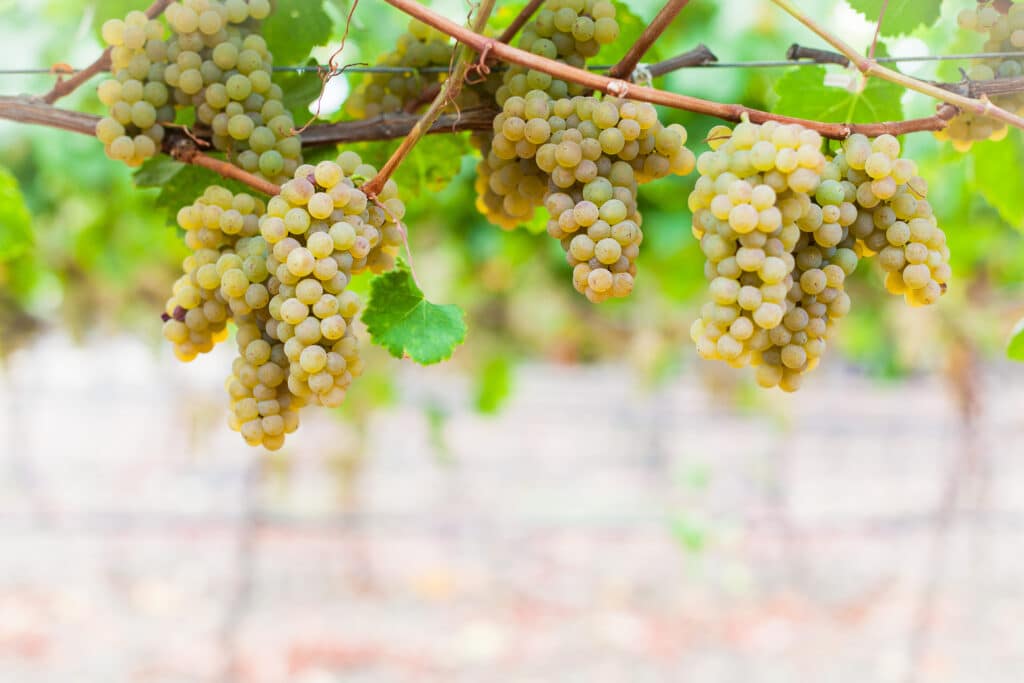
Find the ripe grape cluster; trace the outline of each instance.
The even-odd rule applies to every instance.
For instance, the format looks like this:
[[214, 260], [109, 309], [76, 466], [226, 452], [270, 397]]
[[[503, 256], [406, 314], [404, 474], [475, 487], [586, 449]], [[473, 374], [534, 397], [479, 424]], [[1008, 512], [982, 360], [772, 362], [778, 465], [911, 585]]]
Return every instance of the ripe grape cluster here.
[[721, 125], [709, 133], [710, 151], [701, 155], [696, 164], [701, 176], [689, 198], [694, 234], [701, 242], [710, 297], [690, 331], [701, 357], [723, 360], [737, 367], [754, 365], [759, 385], [793, 391], [799, 388], [804, 375], [818, 365], [832, 328], [851, 308], [845, 282], [861, 258], [878, 253], [890, 292], [903, 294], [912, 306], [933, 303], [943, 293], [950, 274], [945, 240], [924, 197], [927, 190], [912, 161], [901, 159], [899, 142], [889, 134], [870, 140], [861, 135], [850, 136], [833, 158], [823, 154], [820, 134], [797, 125], [768, 122], [759, 125], [744, 121], [731, 130]]
[[[489, 134], [476, 138], [485, 154], [477, 169], [477, 206], [490, 221], [508, 230], [530, 219], [541, 204], [549, 211], [548, 234], [560, 241], [573, 272], [573, 286], [593, 302], [626, 296], [632, 290], [636, 273], [636, 262], [643, 237], [637, 203], [637, 185], [672, 174], [691, 173], [696, 159], [686, 147], [686, 130], [680, 125], [663, 126], [653, 105], [608, 96], [603, 98], [579, 94], [580, 88], [535, 71], [513, 66], [505, 75], [496, 97], [502, 107]], [[535, 53], [578, 66], [618, 34], [614, 6], [605, 0], [589, 1], [550, 2], [525, 29], [520, 44]]]
[[[962, 29], [983, 34], [986, 39], [982, 49], [985, 53], [1012, 53], [1024, 50], [1024, 4], [1018, 3], [1007, 6], [1003, 3], [979, 2], [976, 6], [962, 10], [958, 16], [958, 23]], [[941, 139], [949, 139], [960, 152], [968, 150], [973, 142], [988, 139], [1002, 139], [1009, 132], [1005, 123], [970, 112], [962, 112], [952, 119], [947, 127], [935, 134]], [[979, 59], [967, 71], [966, 76], [973, 81], [1015, 78], [1024, 75], [1024, 59], [1014, 56]], [[994, 104], [1015, 113], [1024, 112], [1024, 92], [992, 95], [991, 99]]]
[[353, 324], [361, 305], [358, 297], [347, 288], [353, 276], [369, 269], [377, 273], [391, 268], [405, 237], [404, 208], [393, 180], [389, 180], [373, 202], [357, 185], [377, 172], [352, 152], [345, 152], [336, 160], [301, 166], [266, 205], [246, 194], [233, 194], [222, 187], [209, 187], [195, 203], [178, 211], [178, 220], [192, 253], [183, 262], [184, 275], [176, 282], [164, 313], [164, 334], [181, 360], [189, 361], [228, 337], [228, 321], [235, 322], [238, 353], [225, 386], [232, 402], [229, 423], [250, 444], [280, 449], [286, 435], [298, 426], [298, 409], [309, 404], [335, 407], [341, 404], [352, 379], [363, 371]]
[[114, 19], [103, 24], [103, 37], [112, 47], [112, 78], [100, 85], [99, 97], [111, 110], [97, 125], [97, 136], [105, 143], [108, 155], [135, 166], [157, 152], [165, 134], [164, 125], [175, 121], [175, 108], [194, 107], [196, 124], [210, 129], [214, 148], [229, 154], [242, 168], [277, 182], [288, 178], [301, 162], [301, 141], [293, 135], [294, 123], [291, 113], [284, 107], [282, 89], [272, 81], [272, 57], [263, 38], [256, 32], [260, 21], [271, 11], [269, 0], [183, 0], [169, 5], [164, 14], [171, 30], [168, 39], [161, 21], [147, 19], [143, 13], [133, 12], [123, 21]]

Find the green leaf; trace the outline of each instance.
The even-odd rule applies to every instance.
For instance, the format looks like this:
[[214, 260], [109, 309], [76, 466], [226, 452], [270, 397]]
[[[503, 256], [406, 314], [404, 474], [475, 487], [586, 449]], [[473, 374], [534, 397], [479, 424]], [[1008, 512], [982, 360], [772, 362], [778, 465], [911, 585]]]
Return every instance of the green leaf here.
[[776, 82], [775, 89], [778, 99], [773, 109], [776, 113], [827, 122], [851, 123], [893, 121], [903, 119], [901, 100], [903, 89], [899, 86], [877, 78], [869, 78], [863, 92], [855, 93], [842, 88], [825, 84], [826, 68], [822, 66], [803, 66], [790, 70]]
[[1015, 132], [1004, 140], [979, 142], [972, 145], [970, 153], [974, 163], [974, 188], [988, 203], [994, 207], [1005, 221], [1019, 230], [1024, 229], [1024, 194], [1020, 191], [1024, 178], [1021, 171], [1024, 160], [1021, 137]]
[[1007, 348], [1007, 356], [1013, 360], [1024, 362], [1024, 317], [1015, 325], [1010, 336]]
[[400, 358], [406, 355], [416, 362], [425, 365], [436, 363], [449, 358], [456, 347], [463, 342], [467, 330], [464, 320], [464, 312], [456, 305], [437, 305], [427, 301], [414, 281], [407, 265], [401, 260], [394, 271], [375, 277], [371, 282], [371, 295], [362, 319], [375, 343], [387, 349], [392, 356]]
[[[308, 106], [320, 96], [323, 84], [317, 72], [303, 72], [299, 73], [276, 73], [273, 81], [283, 89], [283, 103], [292, 115], [296, 128], [303, 126], [312, 116]], [[316, 60], [308, 60], [307, 65], [316, 65]]]
[[[463, 156], [473, 152], [467, 132], [458, 135], [440, 134], [422, 137], [393, 175], [403, 197], [410, 198], [437, 192], [446, 186], [460, 171]], [[380, 141], [345, 145], [345, 149], [355, 151], [364, 162], [379, 168], [384, 164], [398, 145], [400, 141]]]
[[329, 40], [332, 30], [332, 22], [320, 0], [278, 0], [274, 12], [264, 21], [263, 34], [276, 65], [290, 65], [303, 63], [309, 55], [313, 47], [323, 45]]
[[33, 244], [31, 217], [16, 179], [7, 169], [0, 167], [0, 263], [19, 257]]
[[507, 355], [496, 355], [485, 362], [478, 372], [476, 387], [476, 407], [479, 412], [486, 414], [495, 414], [510, 396], [512, 387], [512, 365]]
[[219, 185], [236, 193], [241, 192], [254, 194], [254, 190], [243, 184], [223, 177], [203, 167], [184, 164], [159, 155], [148, 160], [134, 173], [135, 186], [160, 188], [155, 201], [156, 206], [167, 209], [172, 220], [180, 208], [193, 203], [211, 185]]
[[[941, 12], [941, 2], [934, 0], [889, 0], [881, 23], [881, 34], [887, 36], [894, 36], [910, 33], [922, 25], [931, 26], [938, 20]], [[882, 14], [882, 9], [885, 4], [886, 0], [848, 0], [851, 7], [865, 16], [868, 21], [875, 23]]]

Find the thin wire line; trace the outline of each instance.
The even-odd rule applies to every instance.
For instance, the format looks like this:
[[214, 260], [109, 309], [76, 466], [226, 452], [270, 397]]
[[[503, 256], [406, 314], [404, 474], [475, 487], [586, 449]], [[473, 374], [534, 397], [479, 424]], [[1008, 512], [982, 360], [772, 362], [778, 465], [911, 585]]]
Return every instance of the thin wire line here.
[[[1024, 58], [1024, 50], [1015, 52], [989, 52], [965, 54], [905, 56], [899, 57], [893, 56], [879, 57], [874, 60], [880, 63], [927, 62], [1005, 58]], [[725, 62], [714, 62], [687, 65], [679, 68], [685, 69], [696, 68], [763, 68], [822, 65], [819, 61], [807, 59], [798, 60], [776, 60]], [[344, 69], [344, 73], [388, 73], [401, 74], [414, 72], [427, 73], [447, 73], [449, 68], [441, 66], [417, 68], [397, 66], [359, 66], [353, 65]], [[47, 68], [16, 68], [14, 69], [0, 69], [0, 75], [67, 75], [78, 73], [80, 69], [62, 69], [58, 71]], [[275, 66], [272, 71], [279, 72], [304, 73], [317, 73], [323, 70], [328, 70], [326, 66], [305, 65], [307, 66]], [[588, 69], [594, 71], [609, 71], [613, 65], [589, 65]], [[336, 74], [342, 72], [337, 69]]]

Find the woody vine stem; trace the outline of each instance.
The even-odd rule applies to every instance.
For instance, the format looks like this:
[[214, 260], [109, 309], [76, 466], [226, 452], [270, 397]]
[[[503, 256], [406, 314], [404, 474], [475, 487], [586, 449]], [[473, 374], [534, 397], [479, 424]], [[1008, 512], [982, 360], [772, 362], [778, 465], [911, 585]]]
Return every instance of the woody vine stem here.
[[[906, 120], [859, 124], [822, 122], [776, 114], [736, 104], [721, 103], [640, 85], [626, 80], [643, 55], [690, 0], [668, 0], [655, 18], [606, 77], [515, 48], [508, 43], [542, 3], [538, 0], [531, 1], [497, 40], [481, 33], [495, 1], [487, 0], [478, 3], [471, 27], [454, 23], [415, 0], [386, 0], [392, 7], [448, 35], [489, 62], [503, 62], [520, 65], [607, 94], [707, 115], [734, 122], [745, 116], [752, 122], [798, 123], [831, 139], [842, 139], [859, 132], [873, 138], [886, 133], [900, 135], [913, 132], [942, 130], [959, 110], [970, 111], [1024, 130], [1024, 119], [991, 103], [985, 95], [975, 98], [939, 84], [925, 82], [887, 68], [861, 54], [804, 13], [790, 0], [771, 0], [775, 5], [799, 21], [848, 59], [866, 78], [877, 77], [941, 101], [934, 116]], [[401, 146], [377, 176], [368, 182], [369, 191], [382, 186], [423, 134], [488, 129], [495, 110], [487, 108], [440, 116], [445, 104], [453, 98], [472, 63], [472, 56], [460, 54], [453, 66], [452, 85], [440, 89], [424, 116], [399, 114], [360, 121], [313, 125], [301, 134], [304, 147], [362, 140], [405, 138]], [[93, 64], [71, 78], [58, 82], [46, 96], [0, 97], [0, 118], [64, 129], [93, 136], [97, 117], [52, 106], [56, 100], [69, 94], [94, 75], [109, 69], [109, 51], [105, 51]], [[172, 129], [161, 150], [181, 162], [203, 166], [266, 194], [276, 194], [278, 186], [233, 165], [202, 153], [202, 140], [186, 131]], [[145, 11], [150, 18], [160, 15], [172, 0], [157, 0]]]

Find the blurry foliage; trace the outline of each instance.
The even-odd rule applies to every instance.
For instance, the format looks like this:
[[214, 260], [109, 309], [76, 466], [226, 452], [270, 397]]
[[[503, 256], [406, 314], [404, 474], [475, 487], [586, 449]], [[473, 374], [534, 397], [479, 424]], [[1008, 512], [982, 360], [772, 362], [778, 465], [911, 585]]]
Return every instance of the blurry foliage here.
[[[697, 176], [666, 179], [641, 188], [645, 236], [637, 288], [629, 300], [594, 307], [573, 291], [561, 248], [545, 235], [523, 230], [504, 232], [486, 223], [474, 208], [474, 156], [465, 136], [437, 136], [424, 139], [398, 173], [418, 276], [433, 300], [455, 303], [466, 311], [472, 341], [458, 349], [452, 361], [476, 373], [476, 406], [487, 413], [498, 409], [513, 386], [516, 364], [524, 359], [631, 362], [648, 378], [661, 378], [695, 368], [686, 330], [704, 296], [703, 257], [692, 235], [685, 198]], [[214, 178], [197, 168], [181, 168], [165, 159], [146, 165], [139, 178], [159, 189], [134, 188], [130, 170], [105, 158], [97, 140], [60, 131], [0, 125], [0, 197], [22, 197], [31, 215], [32, 233], [7, 229], [5, 221], [21, 226], [16, 200], [2, 201], [0, 254], [15, 255], [0, 267], [0, 306], [69, 325], [81, 335], [94, 328], [123, 324], [155, 341], [159, 337], [159, 312], [185, 250], [162, 205], [174, 210]], [[949, 238], [956, 277], [952, 290], [934, 310], [912, 314], [961, 321], [983, 350], [1001, 354], [1010, 325], [1024, 310], [1014, 302], [1024, 280], [1022, 138], [1016, 131], [1004, 142], [979, 144], [963, 156], [924, 133], [904, 141], [932, 188], [931, 199]], [[839, 70], [827, 67], [769, 69], [689, 69], [665, 76], [656, 85], [670, 90], [794, 114], [858, 120], [929, 115], [935, 103], [873, 80], [860, 96], [824, 86], [824, 73]], [[694, 1], [644, 59], [651, 62], [684, 52], [703, 41], [724, 60], [780, 59], [790, 43], [818, 44], [811, 34], [771, 5], [753, 0]], [[46, 66], [57, 61], [86, 62], [99, 52], [95, 29], [103, 19], [149, 4], [144, 0], [48, 0], [42, 3], [0, 3], [0, 38], [21, 39], [10, 50], [22, 56], [16, 66]], [[882, 376], [896, 376], [918, 365], [939, 365], [943, 339], [930, 340], [928, 356], [900, 353], [903, 347], [919, 348], [901, 322], [908, 314], [902, 302], [885, 295], [878, 272], [866, 263], [852, 280], [854, 309], [835, 341], [846, 359]], [[328, 46], [313, 53], [322, 60], [339, 45], [349, 1], [281, 0], [289, 10], [271, 21], [268, 39], [281, 63], [304, 64], [311, 40]], [[939, 2], [891, 2], [882, 29], [883, 37], [909, 32], [938, 54], [975, 49], [978, 38], [955, 29], [955, 13], [974, 0], [944, 0], [940, 22], [929, 28]], [[383, 2], [360, 3], [340, 63], [371, 62], [394, 46], [407, 21]], [[394, 398], [392, 375], [400, 362], [373, 348], [367, 375], [354, 385], [344, 412], [355, 416]], [[866, 45], [875, 29], [839, 0], [802, 0], [801, 7], [855, 44]], [[657, 11], [656, 0], [630, 1], [621, 41], [594, 61], [612, 63]], [[279, 74], [295, 112], [321, 88], [317, 74]], [[704, 152], [706, 132], [718, 121], [685, 112], [665, 110], [663, 121], [686, 124], [694, 152]], [[956, 64], [906, 65], [920, 78], [957, 80]], [[397, 141], [349, 145], [372, 163], [382, 163]], [[93, 87], [83, 88], [62, 105], [90, 112], [100, 111]], [[45, 91], [49, 77], [5, 81], [0, 92]], [[488, 30], [494, 34], [510, 22], [524, 2], [502, 2]], [[457, 0], [429, 3], [452, 18], [464, 18], [467, 5]], [[683, 523], [677, 530], [684, 543], [700, 546], [699, 534]], [[854, 7], [871, 15], [879, 0], [853, 0]], [[369, 282], [361, 277], [353, 287], [365, 295]], [[312, 151], [311, 158], [325, 158], [334, 149]], [[543, 232], [544, 218], [539, 212], [534, 227]], [[829, 363], [844, 362], [832, 348]]]

